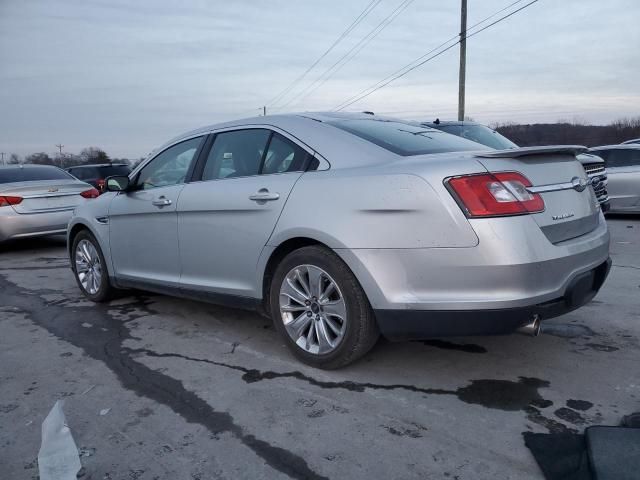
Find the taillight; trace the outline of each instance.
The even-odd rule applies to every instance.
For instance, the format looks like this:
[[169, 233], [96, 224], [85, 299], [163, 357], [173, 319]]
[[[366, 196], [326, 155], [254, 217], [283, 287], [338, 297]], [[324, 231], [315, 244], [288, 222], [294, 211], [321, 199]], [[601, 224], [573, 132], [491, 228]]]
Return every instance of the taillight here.
[[97, 198], [100, 194], [98, 190], [94, 188], [91, 188], [80, 193], [81, 196], [88, 199], [95, 198]]
[[526, 189], [533, 184], [523, 175], [516, 172], [502, 172], [496, 173], [467, 175], [448, 179], [447, 184], [468, 217], [487, 217], [517, 215], [541, 212], [545, 207], [542, 197], [536, 193], [531, 193]]
[[0, 196], [0, 207], [8, 206], [12, 205], [16, 205], [22, 202], [23, 198], [18, 196]]

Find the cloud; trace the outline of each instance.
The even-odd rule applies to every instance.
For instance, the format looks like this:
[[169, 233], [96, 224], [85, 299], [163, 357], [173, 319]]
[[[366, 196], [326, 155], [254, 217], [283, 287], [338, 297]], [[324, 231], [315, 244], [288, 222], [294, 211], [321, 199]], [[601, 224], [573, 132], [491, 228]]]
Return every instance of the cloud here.
[[[59, 141], [71, 150], [95, 144], [115, 156], [139, 157], [182, 131], [202, 125], [253, 114], [306, 69], [368, 4], [367, 0], [352, 1], [200, 1], [182, 2], [160, 1], [36, 0], [32, 2], [0, 2], [0, 149], [11, 152], [53, 151]], [[637, 80], [640, 69], [637, 54], [640, 34], [636, 26], [640, 5], [636, 0], [566, 0], [562, 2], [541, 1], [468, 41], [467, 105], [469, 115], [480, 121], [546, 121], [577, 117], [599, 124], [620, 117], [640, 114]], [[459, 26], [459, 2], [415, 1], [353, 59], [312, 94], [290, 104], [285, 110], [327, 110], [391, 73], [457, 33]], [[415, 118], [437, 116], [451, 119], [456, 113], [458, 60], [457, 47], [349, 108], [356, 110], [371, 110]], [[384, 0], [292, 93], [304, 89], [397, 7], [401, 0]], [[469, 25], [508, 5], [509, 1], [470, 2]]]

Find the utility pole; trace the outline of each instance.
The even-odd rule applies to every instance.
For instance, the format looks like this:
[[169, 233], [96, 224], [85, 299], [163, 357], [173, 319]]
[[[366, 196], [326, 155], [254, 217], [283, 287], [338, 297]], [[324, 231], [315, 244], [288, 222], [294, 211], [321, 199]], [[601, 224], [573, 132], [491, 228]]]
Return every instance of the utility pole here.
[[266, 116], [266, 106], [263, 106], [263, 116]]
[[56, 144], [55, 146], [59, 149], [59, 153], [60, 165], [62, 167], [64, 163], [62, 153], [62, 148], [65, 146], [61, 144]]
[[2, 164], [5, 165], [6, 165], [4, 158], [5, 152], [0, 152], [0, 153], [2, 160]]
[[463, 121], [465, 114], [465, 91], [466, 69], [466, 52], [467, 8], [467, 0], [461, 0], [461, 16], [460, 39], [460, 55], [459, 78], [458, 121]]

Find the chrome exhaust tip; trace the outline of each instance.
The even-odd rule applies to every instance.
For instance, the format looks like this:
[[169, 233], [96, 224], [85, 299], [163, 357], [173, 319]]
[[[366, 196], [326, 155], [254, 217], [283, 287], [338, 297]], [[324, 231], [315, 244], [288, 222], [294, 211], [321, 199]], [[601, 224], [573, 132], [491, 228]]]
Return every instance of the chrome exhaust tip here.
[[532, 318], [530, 322], [517, 329], [516, 332], [517, 333], [529, 336], [538, 336], [541, 332], [541, 321], [539, 315], [535, 314]]

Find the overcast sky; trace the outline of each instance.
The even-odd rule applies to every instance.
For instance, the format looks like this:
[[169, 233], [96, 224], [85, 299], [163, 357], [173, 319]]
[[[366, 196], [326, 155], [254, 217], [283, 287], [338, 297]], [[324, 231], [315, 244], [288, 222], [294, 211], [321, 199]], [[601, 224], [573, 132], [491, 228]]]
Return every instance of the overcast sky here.
[[[252, 115], [309, 67], [365, 8], [371, 0], [168, 1], [148, 0], [0, 0], [0, 151], [24, 154], [40, 151], [54, 153], [56, 143], [63, 143], [65, 151], [76, 152], [87, 145], [99, 146], [115, 157], [138, 158], [182, 131], [209, 124]], [[467, 41], [467, 114], [479, 122], [550, 122], [565, 119], [603, 124], [620, 117], [640, 115], [640, 0], [542, 0]], [[415, 0], [364, 49], [310, 96], [301, 95], [281, 111], [329, 110], [458, 33], [460, 0]], [[357, 111], [366, 110], [414, 119], [454, 119], [457, 109], [458, 46], [347, 109]], [[368, 16], [280, 102], [280, 106], [294, 98], [401, 4], [403, 0], [382, 0]], [[469, 0], [469, 26], [510, 4], [514, 0]]]

